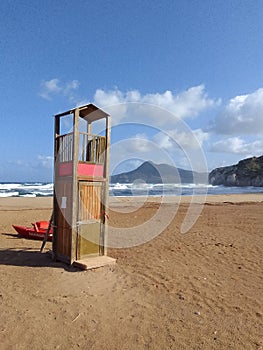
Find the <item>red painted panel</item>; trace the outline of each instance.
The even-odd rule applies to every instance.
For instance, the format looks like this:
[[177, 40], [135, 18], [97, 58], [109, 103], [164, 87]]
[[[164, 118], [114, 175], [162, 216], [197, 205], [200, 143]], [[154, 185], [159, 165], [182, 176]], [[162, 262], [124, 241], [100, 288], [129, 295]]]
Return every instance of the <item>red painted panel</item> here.
[[[78, 175], [86, 176], [99, 177], [103, 177], [103, 165], [98, 164], [80, 163], [78, 165]], [[63, 162], [65, 163], [60, 163], [59, 166], [58, 172], [59, 176], [68, 176], [72, 175], [72, 168], [73, 170], [72, 162]]]
[[73, 170], [72, 162], [63, 162], [65, 163], [60, 163], [59, 166], [58, 172], [59, 176], [68, 176], [72, 175], [72, 168]]
[[83, 163], [79, 163], [78, 166], [78, 175], [88, 176], [97, 177], [102, 177], [103, 175], [103, 165], [93, 164]]

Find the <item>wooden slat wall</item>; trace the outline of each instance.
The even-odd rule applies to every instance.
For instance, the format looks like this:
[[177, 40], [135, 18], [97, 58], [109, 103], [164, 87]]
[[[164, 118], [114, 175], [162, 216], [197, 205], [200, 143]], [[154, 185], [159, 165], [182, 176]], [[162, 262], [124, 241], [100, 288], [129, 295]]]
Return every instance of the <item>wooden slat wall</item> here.
[[79, 132], [79, 151], [78, 160], [80, 161], [84, 161], [94, 163], [104, 163], [104, 155], [106, 144], [105, 136], [89, 135], [86, 133], [81, 132], [80, 134]]
[[68, 134], [59, 136], [57, 139], [58, 143], [58, 147], [59, 161], [61, 162], [65, 162], [72, 161], [73, 145], [73, 134], [71, 133]]
[[93, 219], [100, 220], [101, 218], [101, 202], [102, 184], [100, 183], [92, 183], [82, 182], [84, 183], [80, 183], [80, 196], [79, 200], [80, 200], [79, 206], [80, 210], [79, 215], [79, 220], [88, 220]]
[[106, 142], [106, 138], [104, 137], [102, 138], [100, 138], [99, 143], [99, 150], [98, 159], [98, 163], [103, 163], [105, 162], [105, 158]]
[[[104, 155], [106, 145], [106, 141], [105, 137], [101, 136], [89, 135], [85, 133], [79, 133], [79, 152], [78, 157], [79, 161], [86, 161], [94, 163], [104, 163], [105, 156]], [[57, 146], [59, 157], [59, 162], [65, 162], [72, 161], [73, 151], [73, 133], [68, 134], [59, 136], [57, 139], [58, 144]]]

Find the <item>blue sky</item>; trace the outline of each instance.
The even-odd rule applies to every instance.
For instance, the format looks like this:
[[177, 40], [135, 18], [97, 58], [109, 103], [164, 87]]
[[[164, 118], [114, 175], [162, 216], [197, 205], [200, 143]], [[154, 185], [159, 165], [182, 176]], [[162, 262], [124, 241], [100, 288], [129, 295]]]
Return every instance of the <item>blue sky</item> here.
[[[93, 102], [111, 113], [113, 125], [112, 136], [112, 170], [116, 172], [129, 169], [148, 159], [161, 163], [170, 159], [179, 167], [189, 167], [185, 159], [197, 157], [196, 148], [202, 149], [209, 168], [235, 163], [244, 157], [263, 155], [263, 2], [259, 0], [219, 1], [208, 0], [150, 1], [141, 0], [125, 1], [64, 1], [60, 0], [32, 1], [14, 1], [2, 0], [0, 4], [2, 19], [0, 26], [0, 53], [1, 57], [0, 74], [1, 118], [0, 181], [52, 181], [53, 133], [53, 115], [85, 103]], [[142, 110], [137, 107], [145, 104], [155, 106], [156, 110]], [[192, 139], [193, 134], [199, 143]], [[135, 124], [119, 125], [131, 122]]]

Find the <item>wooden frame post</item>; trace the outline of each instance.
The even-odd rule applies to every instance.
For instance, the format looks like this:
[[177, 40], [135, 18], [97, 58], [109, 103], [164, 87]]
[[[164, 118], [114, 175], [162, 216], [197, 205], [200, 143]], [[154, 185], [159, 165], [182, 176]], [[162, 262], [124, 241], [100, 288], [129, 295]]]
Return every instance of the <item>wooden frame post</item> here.
[[105, 217], [104, 222], [104, 238], [103, 247], [104, 245], [103, 254], [107, 256], [108, 240], [108, 215], [107, 215], [109, 207], [109, 200], [108, 196], [109, 188], [109, 184], [110, 164], [110, 143], [111, 131], [110, 118], [108, 115], [106, 118], [106, 144], [105, 153], [106, 151], [105, 158], [105, 170], [104, 176], [106, 179], [105, 187], [104, 192], [104, 204], [105, 210], [104, 208], [105, 214], [104, 212]]
[[[56, 116], [55, 115], [54, 126], [54, 175], [53, 173], [54, 179], [53, 202], [53, 214], [58, 212], [58, 205], [57, 201], [56, 190], [57, 187], [56, 184], [58, 180], [57, 161], [57, 157], [59, 157], [59, 139], [58, 139], [60, 132], [60, 117]], [[58, 224], [57, 219], [57, 215], [53, 215], [53, 225], [52, 252], [52, 258], [53, 260], [57, 260], [57, 241], [58, 227], [57, 229]]]
[[71, 225], [72, 229], [71, 250], [71, 257], [70, 262], [71, 264], [76, 260], [77, 256], [76, 257], [77, 247], [77, 228], [78, 194], [78, 183], [77, 178], [78, 166], [79, 144], [79, 109], [74, 110], [73, 135], [73, 161], [72, 182], [73, 186], [72, 187], [72, 216]]

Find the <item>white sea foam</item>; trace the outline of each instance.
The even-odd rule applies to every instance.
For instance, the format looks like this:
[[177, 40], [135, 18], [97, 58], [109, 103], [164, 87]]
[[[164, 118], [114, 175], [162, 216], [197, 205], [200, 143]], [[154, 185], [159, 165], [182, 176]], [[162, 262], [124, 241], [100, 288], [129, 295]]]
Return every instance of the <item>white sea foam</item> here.
[[8, 197], [17, 196], [26, 197], [47, 196], [52, 196], [53, 194], [53, 183], [0, 183], [0, 197]]
[[19, 192], [17, 191], [11, 191], [9, 192], [0, 192], [0, 197], [14, 197], [19, 196]]
[[20, 188], [22, 185], [18, 183], [0, 183], [0, 190], [11, 190], [15, 188]]
[[[235, 187], [213, 186], [210, 184], [195, 184], [191, 183], [187, 184], [162, 183], [156, 184], [151, 184], [143, 182], [135, 182], [133, 183], [129, 183], [121, 184], [123, 183], [110, 184], [109, 191], [111, 196], [146, 196], [158, 196], [163, 195], [168, 196], [172, 195], [179, 196], [189, 195], [222, 194], [247, 193], [254, 193], [263, 192], [263, 187]], [[26, 182], [28, 183], [0, 183], [0, 197], [28, 197], [49, 196], [53, 196], [53, 183], [39, 183], [41, 182], [32, 183]]]
[[20, 195], [20, 197], [28, 197], [33, 198], [37, 196], [36, 194], [26, 194], [24, 195]]

